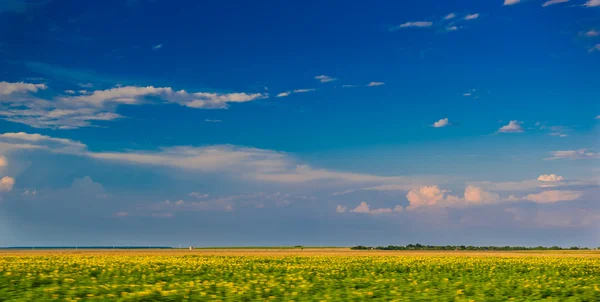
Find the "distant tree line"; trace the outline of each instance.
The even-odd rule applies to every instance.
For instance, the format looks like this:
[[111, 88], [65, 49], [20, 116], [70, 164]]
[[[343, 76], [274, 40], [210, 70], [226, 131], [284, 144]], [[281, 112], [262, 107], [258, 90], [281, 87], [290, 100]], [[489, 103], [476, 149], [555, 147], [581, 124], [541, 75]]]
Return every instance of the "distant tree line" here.
[[567, 248], [556, 246], [548, 247], [540, 246], [534, 247], [512, 246], [483, 246], [447, 245], [443, 246], [431, 245], [423, 245], [418, 243], [416, 244], [411, 244], [404, 246], [397, 246], [393, 245], [372, 247], [359, 245], [351, 248], [353, 250], [437, 250], [444, 251], [455, 250], [478, 251], [516, 251], [539, 250], [590, 250], [588, 247], [579, 247], [575, 246]]

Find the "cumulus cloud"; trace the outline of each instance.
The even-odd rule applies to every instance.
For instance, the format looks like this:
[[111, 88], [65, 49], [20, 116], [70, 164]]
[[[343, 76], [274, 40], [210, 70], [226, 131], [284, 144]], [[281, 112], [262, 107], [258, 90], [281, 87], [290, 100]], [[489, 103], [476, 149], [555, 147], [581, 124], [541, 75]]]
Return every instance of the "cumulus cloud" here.
[[446, 20], [449, 20], [454, 18], [457, 16], [453, 13], [451, 13], [447, 15], [443, 18]]
[[492, 204], [501, 201], [500, 195], [485, 190], [479, 187], [469, 185], [465, 189], [463, 197], [448, 195], [449, 191], [440, 189], [438, 186], [427, 186], [409, 191], [406, 197], [411, 205], [406, 209], [410, 210], [422, 207], [442, 206], [446, 207], [453, 206], [461, 206], [485, 204]]
[[292, 93], [289, 91], [285, 91], [287, 92], [283, 92], [276, 95], [276, 97], [286, 97], [290, 95]]
[[[22, 82], [14, 82], [14, 83], [2, 81], [0, 84], [0, 95], [9, 95], [14, 93], [37, 92], [40, 90], [44, 90], [48, 87], [44, 84], [34, 84]], [[2, 101], [0, 98], [0, 102]]]
[[341, 205], [337, 205], [336, 210], [337, 213], [342, 213], [346, 212], [347, 208], [346, 207]]
[[402, 24], [397, 27], [400, 28], [406, 28], [410, 27], [423, 28], [431, 27], [433, 24], [432, 22], [426, 21], [417, 21], [413, 22], [407, 22]]
[[[370, 209], [370, 207], [366, 202], [362, 201], [357, 207], [350, 211], [351, 212], [357, 213], [372, 214], [379, 214], [397, 212], [402, 212], [403, 208], [399, 205], [394, 208], [394, 209], [390, 208], [386, 208]], [[340, 207], [339, 205], [338, 208]]]
[[562, 190], [550, 190], [534, 194], [530, 194], [524, 197], [525, 201], [526, 200], [532, 201], [536, 203], [553, 203], [561, 201], [571, 201], [579, 198], [584, 194], [578, 191]]
[[593, 152], [588, 149], [583, 148], [576, 150], [567, 150], [551, 151], [552, 156], [548, 158], [544, 158], [547, 160], [568, 159], [574, 160], [577, 159], [596, 159], [600, 158], [600, 153]]
[[0, 179], [0, 192], [6, 192], [11, 191], [15, 183], [15, 179], [11, 177], [7, 176], [5, 176]]
[[516, 120], [511, 120], [508, 125], [502, 126], [498, 131], [498, 132], [503, 133], [519, 133], [523, 132], [523, 130], [520, 124], [523, 123]]
[[[0, 106], [0, 116], [9, 121], [21, 123], [37, 128], [72, 129], [92, 126], [93, 121], [111, 121], [123, 117], [115, 112], [120, 105], [139, 105], [158, 100], [162, 100], [191, 108], [210, 109], [227, 109], [231, 103], [247, 102], [268, 97], [268, 94], [258, 93], [219, 93], [176, 91], [169, 87], [137, 86], [120, 86], [103, 90], [97, 90], [79, 95], [58, 96], [52, 101], [39, 99], [32, 96], [26, 97], [0, 99], [0, 103], [17, 103], [22, 106], [10, 106], [4, 109]], [[32, 92], [37, 87], [31, 83], [24, 86], [14, 85], [5, 87], [3, 91], [12, 91], [19, 89]], [[92, 84], [79, 84], [87, 87]]]
[[469, 14], [463, 18], [466, 20], [470, 20], [477, 19], [479, 16], [479, 14], [477, 13], [473, 14]]
[[432, 126], [436, 128], [445, 127], [449, 125], [449, 123], [448, 118], [443, 118], [434, 123]]
[[517, 4], [518, 3], [522, 1], [520, 0], [504, 0], [504, 4], [505, 6]]
[[321, 81], [319, 82], [323, 83], [334, 81], [338, 79], [325, 75], [317, 75], [319, 76], [315, 76], [315, 79]]
[[588, 0], [584, 5], [584, 6], [589, 7], [596, 7], [600, 6], [600, 0]]
[[371, 83], [367, 84], [368, 87], [379, 86], [386, 84], [383, 82], [369, 82]]
[[550, 175], [543, 174], [538, 177], [537, 180], [544, 182], [557, 182], [562, 181], [565, 179], [561, 176], [557, 176], [556, 174], [548, 174]]
[[556, 4], [568, 2], [570, 0], [551, 0], [544, 2], [542, 5], [542, 7], [545, 7]]

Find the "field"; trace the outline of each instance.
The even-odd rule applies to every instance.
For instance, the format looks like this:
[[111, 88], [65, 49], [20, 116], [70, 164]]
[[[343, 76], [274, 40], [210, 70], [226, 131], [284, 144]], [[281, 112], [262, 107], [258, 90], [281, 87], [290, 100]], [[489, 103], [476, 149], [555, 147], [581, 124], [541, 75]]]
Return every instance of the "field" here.
[[356, 251], [330, 248], [315, 249], [223, 249], [140, 251], [0, 251], [0, 301], [90, 300], [151, 301], [358, 301], [370, 300], [394, 301], [600, 301], [600, 254], [594, 251], [584, 252], [424, 252]]

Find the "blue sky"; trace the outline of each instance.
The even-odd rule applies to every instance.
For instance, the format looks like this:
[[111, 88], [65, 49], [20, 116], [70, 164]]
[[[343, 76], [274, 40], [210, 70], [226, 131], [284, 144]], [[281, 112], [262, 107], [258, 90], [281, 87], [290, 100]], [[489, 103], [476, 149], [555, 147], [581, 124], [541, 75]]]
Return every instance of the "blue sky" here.
[[600, 159], [599, 132], [600, 1], [544, 1], [522, 0], [468, 1], [262, 1], [177, 2], [156, 0], [112, 1], [7, 0], [0, 3], [0, 245], [49, 244], [255, 245], [446, 244], [598, 245], [600, 220]]

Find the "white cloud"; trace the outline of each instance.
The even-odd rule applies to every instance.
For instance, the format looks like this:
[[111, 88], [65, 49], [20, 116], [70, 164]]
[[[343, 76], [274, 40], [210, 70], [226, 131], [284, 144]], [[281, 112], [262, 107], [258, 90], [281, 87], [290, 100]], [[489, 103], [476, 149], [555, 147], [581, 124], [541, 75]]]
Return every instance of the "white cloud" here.
[[594, 118], [596, 119], [600, 119], [600, 115], [599, 115]]
[[77, 85], [83, 88], [92, 88], [95, 86], [91, 83], [80, 83]]
[[35, 197], [37, 193], [37, 191], [35, 190], [29, 191], [31, 190], [27, 190], [25, 191], [24, 191], [22, 195], [27, 196], [31, 196]]
[[[374, 214], [374, 215], [379, 214], [396, 212], [400, 212], [402, 211], [402, 207], [401, 206], [397, 206], [393, 209], [389, 208], [380, 208], [371, 210], [369, 205], [366, 202], [362, 201], [357, 207], [350, 211], [355, 213]], [[340, 207], [339, 205], [338, 208]], [[345, 211], [345, 206], [344, 209]]]
[[542, 7], [544, 7], [556, 4], [568, 2], [570, 0], [551, 0], [544, 2], [542, 5]]
[[596, 30], [592, 29], [588, 31], [581, 34], [582, 35], [588, 37], [596, 37], [600, 36], [600, 32]]
[[65, 90], [64, 92], [68, 94], [75, 94], [75, 91], [73, 90]]
[[458, 27], [456, 26], [448, 26], [450, 27], [446, 27], [446, 31], [454, 31], [458, 30]]
[[6, 192], [11, 191], [15, 183], [15, 179], [11, 177], [5, 176], [4, 177], [0, 179], [0, 192]]
[[508, 125], [502, 126], [498, 131], [498, 132], [505, 133], [520, 133], [524, 131], [520, 125], [521, 123], [523, 123], [516, 120], [511, 120]]
[[163, 44], [157, 44], [159, 45], [155, 45], [151, 48], [154, 50], [157, 50], [162, 48], [163, 46]]
[[48, 148], [57, 151], [70, 153], [79, 152], [86, 148], [86, 145], [79, 142], [67, 139], [58, 138], [37, 134], [30, 134], [23, 132], [16, 133], [8, 133], [0, 134], [0, 143], [13, 144], [16, 146], [30, 146], [33, 148]]
[[349, 84], [345, 84], [341, 86], [344, 88], [352, 88], [357, 86]]
[[192, 192], [188, 194], [188, 196], [193, 197], [198, 199], [207, 198], [208, 196], [208, 194], [202, 194], [198, 192]]
[[588, 150], [590, 149], [581, 148], [583, 149], [573, 150], [569, 150], [551, 151], [552, 157], [548, 158], [544, 158], [547, 160], [566, 159], [596, 159], [600, 158], [600, 153], [595, 153], [591, 151]]
[[436, 128], [445, 127], [449, 125], [449, 123], [448, 118], [443, 118], [434, 123], [432, 126]]
[[457, 196], [446, 194], [450, 191], [441, 189], [437, 186], [427, 186], [409, 191], [406, 197], [411, 205], [406, 209], [410, 210], [422, 207], [442, 206], [443, 207], [456, 207], [472, 205], [491, 204], [500, 202], [502, 200], [498, 194], [486, 191], [482, 188], [470, 185], [466, 187], [462, 198]]
[[477, 19], [479, 16], [479, 14], [477, 13], [473, 14], [469, 14], [463, 18], [466, 20], [470, 20]]
[[342, 213], [346, 212], [347, 208], [345, 206], [337, 205], [336, 210], [337, 213]]
[[561, 176], [557, 176], [556, 174], [548, 174], [550, 175], [543, 174], [538, 177], [537, 180], [544, 182], [557, 182], [562, 181], [565, 179]]
[[600, 44], [596, 44], [596, 45], [591, 48], [590, 48], [588, 52], [600, 51]]
[[522, 0], [505, 0], [504, 3], [505, 6], [509, 5], [513, 5], [518, 3]]
[[560, 201], [571, 201], [577, 199], [583, 195], [583, 192], [564, 190], [550, 190], [534, 194], [530, 194], [524, 197], [525, 201], [526, 200], [532, 201], [536, 203], [552, 203]]
[[319, 82], [323, 83], [329, 82], [337, 80], [337, 78], [333, 78], [329, 76], [325, 75], [318, 75], [320, 76], [315, 76], [315, 79], [321, 81]]
[[463, 96], [470, 96], [473, 94], [469, 93], [463, 93]]
[[367, 84], [368, 87], [379, 86], [386, 84], [383, 82], [369, 82], [371, 83]]
[[591, 7], [596, 7], [600, 6], [600, 0], [588, 0], [584, 5], [584, 6]]
[[[193, 93], [182, 90], [176, 91], [169, 87], [154, 87], [122, 86], [104, 90], [96, 90], [89, 94], [79, 95], [60, 96], [51, 101], [35, 98], [31, 96], [16, 98], [11, 98], [1, 101], [9, 103], [17, 103], [22, 106], [10, 106], [6, 109], [0, 108], [0, 116], [9, 121], [21, 123], [38, 128], [71, 129], [90, 126], [93, 121], [109, 121], [124, 117], [114, 112], [119, 105], [138, 105], [148, 102], [155, 102], [159, 100], [163, 100], [192, 108], [213, 109], [226, 109], [230, 103], [247, 102], [268, 97], [268, 94], [256, 93], [219, 93], [197, 92]], [[15, 87], [9, 88], [5, 87], [5, 91], [13, 91]], [[28, 91], [32, 90], [31, 86], [27, 86]], [[54, 114], [60, 111], [60, 115]]]
[[297, 89], [292, 91], [295, 93], [302, 93], [315, 91], [317, 89]]
[[15, 93], [33, 92], [37, 92], [39, 90], [44, 90], [48, 87], [44, 84], [35, 84], [20, 82], [16, 82], [14, 83], [2, 81], [0, 84], [0, 95], [7, 95]]
[[292, 93], [289, 91], [285, 91], [287, 92], [283, 92], [276, 95], [276, 97], [286, 97], [290, 95]]
[[432, 22], [426, 21], [416, 21], [414, 22], [407, 22], [400, 25], [397, 27], [400, 28], [414, 27], [423, 28], [430, 27], [434, 24]]
[[446, 20], [449, 20], [454, 18], [457, 16], [453, 13], [451, 13], [447, 15], [443, 18]]

